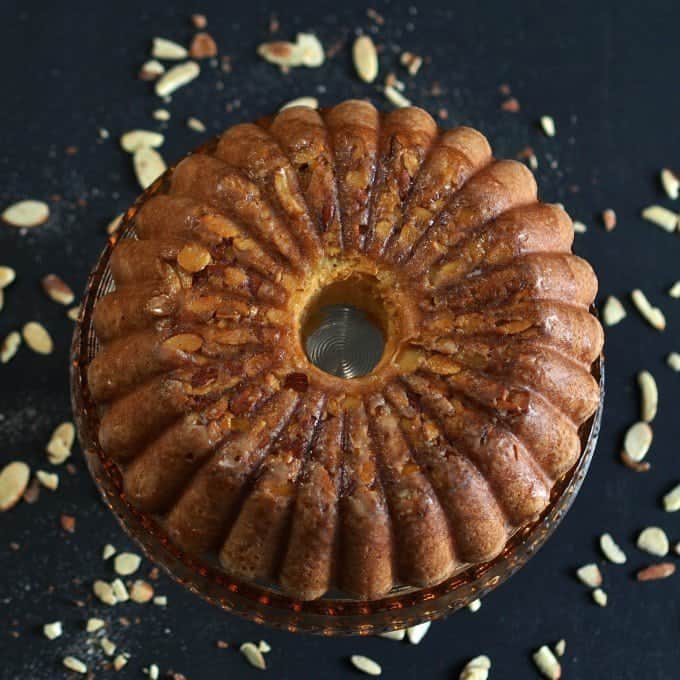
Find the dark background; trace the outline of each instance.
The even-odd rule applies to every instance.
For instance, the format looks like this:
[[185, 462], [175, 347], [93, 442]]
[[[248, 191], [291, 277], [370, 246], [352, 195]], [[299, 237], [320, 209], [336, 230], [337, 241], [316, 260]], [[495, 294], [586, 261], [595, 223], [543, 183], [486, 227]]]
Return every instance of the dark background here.
[[[391, 68], [408, 83], [407, 97], [434, 112], [446, 106], [450, 124], [472, 124], [487, 134], [498, 156], [513, 156], [529, 143], [538, 155], [542, 198], [565, 203], [572, 216], [589, 224], [589, 232], [576, 238], [575, 250], [595, 264], [602, 292], [626, 299], [631, 288], [640, 287], [667, 312], [668, 329], [662, 334], [646, 325], [628, 302], [629, 317], [607, 335], [607, 394], [603, 431], [591, 471], [573, 509], [545, 548], [523, 570], [486, 599], [478, 614], [462, 611], [433, 626], [420, 647], [379, 639], [323, 639], [268, 630], [214, 609], [163, 576], [155, 586], [170, 599], [168, 609], [129, 603], [111, 610], [91, 599], [91, 581], [114, 576], [99, 554], [107, 541], [121, 549], [133, 547], [99, 499], [78, 451], [72, 458], [78, 471], [72, 476], [60, 467], [61, 485], [56, 494], [43, 490], [37, 505], [22, 503], [0, 518], [0, 678], [62, 678], [61, 658], [70, 652], [96, 665], [100, 650], [88, 658], [83, 620], [97, 614], [111, 621], [111, 638], [133, 657], [118, 677], [142, 677], [141, 668], [154, 662], [194, 679], [258, 677], [236, 650], [241, 641], [267, 639], [270, 678], [359, 677], [346, 661], [351, 653], [367, 654], [381, 663], [385, 677], [455, 678], [466, 659], [484, 652], [493, 659], [491, 678], [538, 678], [529, 656], [541, 644], [567, 638], [564, 674], [567, 678], [643, 678], [647, 680], [677, 678], [680, 661], [680, 577], [642, 585], [633, 580], [636, 569], [654, 560], [633, 547], [637, 531], [651, 523], [665, 527], [673, 541], [680, 539], [678, 518], [662, 512], [659, 497], [680, 479], [677, 376], [664, 364], [667, 352], [679, 349], [680, 315], [665, 291], [679, 274], [679, 238], [640, 220], [640, 208], [655, 202], [671, 205], [658, 188], [658, 169], [680, 164], [679, 7], [676, 2], [600, 2], [573, 0], [569, 2], [375, 3], [385, 22], [374, 38], [386, 47], [381, 58], [381, 79]], [[188, 44], [191, 12], [204, 12], [222, 53], [233, 57], [231, 75], [204, 64], [201, 78], [174, 95], [162, 153], [169, 162], [228, 125], [270, 112], [294, 97], [315, 93], [324, 106], [350, 96], [369, 96], [381, 107], [390, 108], [378, 91], [354, 77], [348, 46], [320, 69], [296, 69], [287, 77], [255, 56], [256, 45], [269, 38], [269, 13], [277, 13], [284, 40], [310, 28], [327, 46], [371, 25], [363, 2], [231, 3], [227, 0], [45, 3], [3, 0], [0, 35], [3, 93], [0, 115], [0, 202], [3, 207], [22, 198], [48, 199], [53, 213], [49, 223], [24, 235], [0, 224], [0, 264], [12, 265], [18, 273], [0, 317], [0, 338], [34, 318], [48, 326], [57, 344], [52, 357], [35, 356], [24, 345], [11, 363], [0, 367], [0, 465], [18, 457], [36, 468], [50, 469], [42, 451], [55, 424], [70, 417], [67, 376], [71, 321], [40, 291], [40, 276], [55, 271], [80, 292], [105, 239], [105, 224], [129, 205], [138, 192], [129, 157], [119, 149], [118, 136], [129, 128], [159, 128], [150, 111], [163, 105], [136, 75], [155, 34]], [[655, 373], [662, 396], [648, 472], [640, 475], [621, 466], [617, 458], [623, 432], [639, 415], [635, 373], [644, 367]], [[610, 530], [630, 556], [627, 565], [603, 565], [609, 607], [599, 609], [572, 573], [579, 564], [601, 559], [595, 539]], [[432, 58], [415, 78], [409, 78], [397, 63], [398, 46]], [[500, 84], [507, 83], [522, 105], [519, 114], [501, 112]], [[549, 140], [535, 126], [541, 114], [554, 115], [559, 133]], [[42, 623], [62, 619], [65, 635], [51, 642], [41, 636]], [[618, 212], [618, 227], [606, 234], [597, 216], [609, 206]], [[61, 512], [77, 517], [76, 534], [67, 534], [58, 527]], [[185, 127], [190, 114], [204, 120], [209, 131], [202, 136]], [[439, 98], [427, 94], [436, 80], [445, 91]], [[98, 127], [110, 130], [109, 141], [98, 140]], [[126, 629], [116, 621], [123, 614], [133, 621]], [[229, 641], [231, 649], [216, 649], [216, 639]]]

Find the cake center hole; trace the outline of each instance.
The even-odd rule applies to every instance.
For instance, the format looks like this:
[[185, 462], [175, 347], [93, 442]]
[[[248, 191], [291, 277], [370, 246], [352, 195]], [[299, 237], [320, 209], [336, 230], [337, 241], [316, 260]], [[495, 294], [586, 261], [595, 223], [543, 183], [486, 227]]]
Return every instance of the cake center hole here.
[[311, 301], [302, 324], [302, 343], [308, 358], [315, 366], [329, 374], [346, 379], [358, 378], [371, 372], [382, 358], [386, 344], [384, 316], [381, 302], [374, 285], [363, 277], [335, 283], [327, 287]]

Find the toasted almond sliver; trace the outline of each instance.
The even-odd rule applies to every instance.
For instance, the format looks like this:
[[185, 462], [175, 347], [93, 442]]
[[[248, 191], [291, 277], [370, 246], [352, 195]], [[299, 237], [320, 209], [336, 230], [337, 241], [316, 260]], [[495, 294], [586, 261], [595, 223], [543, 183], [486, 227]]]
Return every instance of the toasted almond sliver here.
[[46, 450], [50, 463], [57, 465], [63, 463], [71, 454], [72, 447], [75, 440], [75, 428], [72, 422], [67, 421], [60, 424], [54, 431], [46, 447]]
[[104, 620], [99, 618], [93, 617], [87, 620], [86, 625], [86, 632], [90, 633], [95, 632], [101, 629], [106, 625]]
[[20, 461], [15, 461], [6, 465], [0, 473], [0, 513], [8, 510], [18, 503], [26, 490], [30, 479], [30, 469], [28, 465]]
[[52, 354], [53, 348], [53, 342], [47, 330], [39, 322], [29, 322], [23, 327], [22, 332], [23, 338], [27, 345], [35, 352], [44, 355]]
[[619, 299], [613, 296], [609, 296], [606, 300], [602, 313], [605, 326], [612, 326], [617, 324], [626, 317], [626, 311]]
[[675, 512], [680, 510], [680, 484], [677, 484], [674, 488], [664, 495], [663, 500], [663, 504], [665, 512]]
[[676, 371], [680, 371], [680, 353], [675, 352], [671, 352], [667, 357], [667, 364], [672, 370]]
[[311, 97], [306, 96], [304, 97], [300, 97], [290, 101], [283, 105], [280, 109], [280, 111], [293, 107], [298, 106], [302, 106], [311, 108], [318, 109], [319, 105], [318, 99]]
[[542, 645], [533, 655], [533, 661], [537, 668], [543, 676], [552, 680], [559, 680], [561, 676], [561, 667], [557, 659], [550, 648], [546, 645]]
[[642, 569], [636, 573], [636, 577], [638, 581], [649, 581], [663, 579], [669, 577], [675, 573], [676, 569], [676, 565], [673, 563], [666, 562], [664, 563], [654, 564]]
[[159, 153], [150, 147], [141, 147], [133, 154], [133, 163], [135, 172], [139, 183], [142, 189], [149, 187], [166, 169], [165, 163]]
[[239, 649], [248, 662], [254, 667], [262, 670], [266, 670], [266, 663], [262, 653], [254, 643], [250, 642], [246, 642], [241, 645]]
[[560, 657], [564, 656], [564, 655], [566, 651], [566, 641], [565, 639], [561, 639], [555, 644], [554, 649], [556, 654]]
[[73, 656], [65, 656], [62, 661], [63, 666], [69, 670], [73, 671], [80, 674], [86, 674], [88, 671], [86, 664], [79, 659]]
[[114, 562], [114, 568], [117, 574], [124, 576], [131, 575], [137, 571], [141, 563], [141, 557], [135, 553], [124, 552], [116, 555]]
[[606, 231], [612, 231], [616, 227], [617, 221], [615, 210], [607, 209], [602, 212], [602, 220]]
[[160, 133], [152, 131], [140, 129], [134, 129], [123, 134], [120, 139], [121, 148], [129, 153], [133, 153], [143, 147], [159, 148], [164, 142], [164, 136]]
[[680, 179], [674, 172], [667, 168], [663, 168], [660, 173], [660, 178], [662, 186], [668, 197], [675, 201], [680, 195]]
[[624, 450], [629, 458], [634, 462], [639, 462], [643, 460], [647, 454], [651, 445], [653, 438], [653, 431], [647, 422], [637, 422], [628, 429], [624, 438]]
[[407, 635], [408, 639], [411, 644], [416, 645], [420, 643], [427, 633], [431, 625], [431, 621], [427, 621], [407, 628]]
[[155, 91], [158, 96], [163, 97], [168, 96], [181, 87], [185, 86], [199, 76], [200, 72], [200, 67], [195, 61], [187, 61], [170, 69], [157, 80], [155, 86]]
[[409, 100], [403, 95], [393, 86], [389, 85], [384, 88], [384, 93], [387, 99], [396, 106], [400, 108], [411, 106], [411, 101]]
[[575, 233], [581, 234], [586, 233], [587, 229], [587, 227], [583, 222], [577, 221], [573, 221], [573, 228]]
[[6, 266], [0, 266], [0, 289], [5, 288], [15, 281], [16, 275], [15, 270], [10, 267]]
[[2, 220], [12, 226], [19, 228], [32, 228], [40, 225], [44, 223], [48, 220], [50, 214], [49, 207], [45, 202], [34, 200], [24, 200], [11, 205], [4, 210], [2, 214]]
[[605, 591], [600, 588], [596, 588], [592, 593], [592, 597], [595, 603], [602, 607], [607, 607], [608, 597]]
[[352, 665], [358, 670], [368, 675], [375, 676], [381, 676], [382, 670], [379, 664], [371, 658], [361, 655], [352, 655], [350, 658]]
[[670, 545], [667, 535], [661, 528], [652, 526], [642, 530], [638, 537], [636, 545], [641, 550], [658, 557], [664, 557], [669, 553]]
[[356, 38], [352, 48], [353, 62], [357, 73], [361, 80], [367, 83], [371, 83], [376, 79], [379, 69], [379, 65], [377, 51], [374, 43], [370, 36], [366, 35], [362, 35]]
[[459, 676], [459, 680], [487, 680], [491, 666], [491, 661], [487, 655], [480, 655], [470, 660], [462, 670]]
[[615, 564], [623, 564], [627, 562], [627, 557], [620, 547], [617, 545], [612, 537], [609, 533], [601, 534], [600, 541], [600, 547], [603, 554], [609, 561]]
[[641, 396], [641, 420], [648, 423], [652, 422], [656, 416], [658, 405], [658, 390], [656, 382], [651, 373], [647, 371], [641, 371], [638, 375], [638, 384], [640, 388]]
[[154, 595], [154, 588], [150, 583], [144, 580], [135, 580], [132, 585], [129, 592], [130, 598], [133, 602], [140, 603], [146, 603], [152, 600]]
[[71, 288], [58, 276], [54, 274], [48, 274], [42, 278], [41, 283], [46, 294], [54, 301], [60, 304], [69, 305], [73, 302], [75, 297]]
[[93, 585], [93, 591], [96, 597], [103, 603], [111, 606], [116, 605], [118, 601], [115, 595], [111, 584], [102, 580], [96, 580]]
[[59, 483], [59, 477], [57, 473], [52, 473], [41, 470], [36, 471], [36, 477], [41, 485], [46, 488], [52, 491], [57, 490]]
[[153, 40], [151, 55], [156, 59], [169, 60], [179, 60], [187, 58], [188, 53], [187, 49], [175, 42], [165, 39], [166, 38], [155, 37]]
[[53, 640], [59, 637], [63, 634], [63, 629], [61, 621], [55, 621], [57, 622], [48, 623], [43, 625], [43, 633], [46, 638], [50, 640]]
[[642, 218], [653, 223], [668, 232], [673, 232], [677, 228], [679, 216], [674, 212], [662, 206], [656, 205], [651, 205], [642, 210]]
[[602, 583], [602, 575], [598, 565], [594, 563], [589, 563], [577, 569], [576, 574], [579, 580], [585, 585], [592, 588], [598, 588]]
[[192, 130], [197, 132], [202, 133], [206, 131], [206, 126], [202, 121], [197, 118], [193, 117], [189, 117], [187, 120], [187, 127]]
[[643, 292], [639, 289], [634, 289], [631, 294], [631, 298], [634, 304], [642, 316], [649, 322], [651, 326], [658, 330], [663, 331], [666, 326], [666, 321], [662, 311], [658, 308], [651, 305]]
[[17, 331], [13, 331], [8, 334], [0, 345], [0, 363], [5, 364], [9, 362], [16, 354], [21, 343], [21, 334]]
[[406, 629], [399, 629], [401, 630], [386, 631], [382, 633], [379, 633], [379, 637], [392, 640], [401, 641], [405, 639], [406, 633]]
[[549, 137], [554, 137], [556, 133], [556, 126], [554, 120], [551, 116], [544, 115], [540, 119], [540, 123], [544, 133]]

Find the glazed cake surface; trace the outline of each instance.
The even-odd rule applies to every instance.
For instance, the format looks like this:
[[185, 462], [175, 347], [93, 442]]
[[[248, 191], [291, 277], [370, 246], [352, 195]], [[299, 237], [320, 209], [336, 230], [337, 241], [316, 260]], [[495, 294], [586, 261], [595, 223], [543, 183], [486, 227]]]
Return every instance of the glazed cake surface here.
[[[351, 100], [324, 111], [294, 106], [268, 119], [227, 129], [213, 148], [189, 155], [169, 173], [162, 188], [142, 201], [130, 219], [136, 237], [117, 240], [109, 263], [116, 288], [97, 302], [93, 321], [101, 349], [88, 367], [88, 389], [101, 410], [99, 446], [121, 468], [127, 500], [160, 519], [172, 541], [189, 554], [218, 561], [225, 573], [243, 581], [272, 583], [295, 598], [315, 600], [333, 588], [360, 599], [378, 599], [397, 585], [428, 586], [499, 554], [512, 534], [536, 518], [549, 504], [552, 485], [576, 464], [581, 452], [579, 428], [596, 410], [600, 395], [590, 367], [602, 349], [603, 331], [590, 310], [598, 284], [590, 265], [571, 253], [574, 226], [561, 207], [538, 202], [535, 178], [522, 163], [494, 159], [485, 136], [465, 126], [442, 132], [426, 111], [407, 107], [383, 115], [367, 102]], [[381, 329], [386, 345], [378, 366], [362, 377], [346, 379], [320, 371], [305, 354], [304, 337], [317, 309], [333, 302], [354, 305], [366, 311]]]

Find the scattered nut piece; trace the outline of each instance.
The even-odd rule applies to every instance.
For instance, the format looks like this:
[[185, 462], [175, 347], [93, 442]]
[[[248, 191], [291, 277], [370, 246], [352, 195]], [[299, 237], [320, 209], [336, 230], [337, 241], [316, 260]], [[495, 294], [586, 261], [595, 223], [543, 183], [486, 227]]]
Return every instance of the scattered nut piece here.
[[178, 60], [185, 59], [188, 54], [187, 49], [175, 42], [163, 38], [155, 37], [153, 41], [151, 54], [157, 59], [170, 60]]
[[177, 257], [178, 264], [186, 271], [192, 273], [196, 273], [203, 270], [212, 260], [211, 256], [208, 250], [202, 246], [196, 243], [189, 243], [182, 248]]
[[675, 512], [680, 510], [680, 484], [678, 484], [670, 491], [664, 495], [663, 500], [663, 504], [665, 512]]
[[115, 578], [111, 583], [112, 591], [118, 603], [119, 602], [125, 602], [129, 600], [129, 594], [127, 588], [123, 582], [120, 578]]
[[241, 645], [239, 649], [248, 662], [254, 667], [262, 670], [266, 670], [266, 663], [262, 653], [254, 643], [250, 642], [246, 642]]
[[669, 290], [668, 295], [669, 293], [669, 296], [676, 299], [680, 298], [680, 281], [676, 281], [673, 285]]
[[16, 276], [15, 270], [10, 267], [6, 266], [0, 266], [0, 289], [6, 288], [8, 286], [15, 280]]
[[13, 331], [8, 334], [0, 345], [0, 363], [5, 364], [9, 362], [16, 354], [21, 343], [21, 334], [17, 331]]
[[159, 153], [150, 147], [141, 147], [134, 152], [133, 159], [134, 169], [138, 182], [143, 190], [149, 187], [166, 169], [166, 165], [163, 159]]
[[396, 106], [400, 108], [411, 106], [411, 101], [409, 100], [403, 95], [393, 86], [386, 86], [384, 89], [384, 93], [387, 99]]
[[73, 516], [65, 514], [60, 514], [60, 524], [62, 529], [67, 532], [72, 534], [75, 533], [76, 524], [76, 520]]
[[167, 596], [163, 595], [158, 595], [153, 598], [153, 604], [157, 606], [161, 606], [163, 607], [167, 606], [168, 601]]
[[0, 473], [0, 513], [8, 510], [18, 503], [26, 490], [30, 479], [30, 469], [28, 465], [19, 461], [15, 461], [6, 465]]
[[114, 562], [114, 568], [117, 574], [124, 576], [130, 575], [136, 572], [141, 563], [141, 557], [135, 553], [124, 552], [116, 555]]
[[191, 22], [195, 28], [201, 30], [207, 27], [207, 19], [205, 15], [199, 13], [195, 13], [191, 15]]
[[592, 597], [594, 602], [601, 607], [607, 607], [608, 597], [605, 591], [600, 588], [596, 588], [592, 593]]
[[297, 34], [297, 45], [300, 52], [301, 64], [307, 67], [313, 68], [321, 66], [325, 60], [325, 54], [322, 44], [314, 34], [302, 33]]
[[190, 45], [189, 52], [190, 56], [194, 59], [199, 59], [211, 58], [217, 56], [218, 52], [217, 44], [212, 36], [205, 32], [199, 32], [194, 36]]
[[129, 153], [134, 153], [139, 149], [146, 147], [159, 148], [164, 142], [164, 135], [157, 132], [140, 129], [134, 129], [123, 134], [120, 139], [121, 148]]
[[630, 459], [635, 462], [639, 462], [643, 460], [647, 454], [651, 445], [653, 438], [653, 432], [650, 426], [645, 422], [637, 422], [629, 428], [624, 438], [624, 451]]
[[357, 73], [360, 79], [367, 83], [371, 83], [376, 79], [379, 69], [379, 65], [377, 51], [374, 43], [370, 36], [366, 35], [360, 35], [354, 42], [352, 50], [353, 62]]
[[112, 219], [108, 224], [106, 230], [107, 234], [111, 235], [117, 230], [121, 223], [125, 214], [123, 212]]
[[627, 562], [627, 557], [621, 548], [617, 545], [612, 537], [609, 533], [606, 533], [601, 535], [599, 543], [602, 552], [609, 561], [615, 564], [623, 564]]
[[146, 81], [150, 81], [155, 80], [165, 72], [165, 67], [160, 62], [155, 59], [152, 59], [145, 62], [140, 68], [138, 75], [139, 79]]
[[566, 641], [565, 639], [561, 639], [555, 644], [554, 649], [556, 654], [560, 657], [564, 656], [564, 655], [566, 651]]
[[561, 677], [561, 667], [557, 659], [550, 648], [546, 645], [542, 645], [533, 655], [533, 661], [537, 668], [543, 676], [552, 680], [559, 680]]
[[554, 120], [551, 116], [544, 115], [540, 119], [540, 123], [544, 133], [549, 137], [554, 137], [556, 133], [556, 128]]
[[615, 210], [607, 209], [602, 212], [602, 220], [606, 231], [612, 231], [616, 227], [617, 221]]
[[80, 304], [76, 306], [71, 308], [66, 313], [68, 318], [73, 321], [77, 321], [80, 315], [81, 308]]
[[62, 661], [63, 666], [70, 670], [80, 674], [86, 674], [88, 671], [87, 665], [77, 658], [73, 656], [65, 656]]
[[321, 66], [325, 59], [323, 47], [315, 35], [301, 33], [297, 35], [296, 42], [275, 41], [261, 44], [257, 49], [257, 54], [270, 63], [275, 64], [283, 68], [302, 66], [313, 67]]
[[318, 99], [311, 97], [299, 97], [284, 104], [280, 109], [280, 112], [288, 108], [299, 106], [303, 106], [315, 109], [318, 109], [319, 105]]
[[103, 603], [111, 606], [116, 605], [118, 601], [113, 591], [113, 589], [110, 583], [100, 580], [96, 580], [93, 585], [93, 591], [96, 597]]
[[427, 633], [431, 625], [431, 621], [427, 621], [407, 628], [407, 634], [408, 640], [411, 644], [416, 645], [420, 643]]
[[642, 210], [642, 218], [653, 223], [668, 232], [674, 232], [678, 224], [678, 214], [662, 206], [656, 205], [652, 205]]
[[187, 126], [188, 128], [197, 132], [202, 133], [206, 131], [206, 127], [204, 123], [200, 120], [194, 117], [189, 117], [187, 120]]
[[407, 70], [410, 75], [412, 76], [416, 76], [423, 63], [423, 58], [409, 51], [403, 51], [400, 57], [400, 62]]
[[519, 112], [521, 108], [518, 100], [514, 97], [510, 97], [502, 102], [500, 107], [502, 111], [508, 112], [515, 113]]
[[660, 173], [660, 178], [662, 186], [667, 195], [670, 199], [675, 200], [680, 196], [680, 178], [671, 170], [667, 168], [663, 168]]
[[573, 221], [573, 228], [575, 233], [581, 234], [586, 233], [587, 229], [587, 227], [583, 222], [577, 221]]
[[54, 274], [49, 274], [44, 276], [41, 281], [43, 289], [50, 299], [60, 304], [69, 305], [74, 301], [75, 297], [71, 288], [58, 276]]
[[651, 326], [658, 330], [663, 331], [666, 326], [666, 321], [662, 311], [658, 308], [651, 305], [642, 291], [636, 288], [631, 294], [631, 298], [634, 304], [642, 316], [649, 322]]
[[142, 580], [135, 580], [132, 585], [129, 592], [130, 598], [133, 601], [137, 603], [146, 603], [152, 600], [154, 595], [154, 589], [152, 585], [146, 581]]
[[160, 670], [157, 664], [151, 664], [148, 668], [148, 669], [147, 673], [150, 679], [151, 680], [158, 680], [158, 679], [160, 675]]
[[370, 658], [362, 655], [352, 655], [350, 658], [352, 665], [358, 670], [368, 675], [375, 676], [381, 675], [382, 671], [381, 667], [377, 662]]
[[35, 200], [24, 200], [11, 205], [4, 210], [2, 214], [2, 220], [12, 226], [19, 228], [32, 228], [40, 225], [44, 223], [48, 220], [50, 214], [48, 205], [44, 202]]
[[666, 562], [649, 566], [637, 572], [636, 579], [642, 582], [663, 579], [669, 577], [675, 573], [676, 569], [676, 565], [673, 563]]
[[104, 652], [107, 656], [111, 656], [115, 653], [116, 649], [116, 644], [111, 641], [108, 637], [102, 637], [99, 642], [100, 646]]
[[667, 363], [670, 368], [675, 371], [680, 371], [680, 353], [675, 352], [671, 352], [667, 357]]
[[102, 558], [103, 560], [107, 560], [111, 557], [116, 554], [116, 550], [114, 546], [110, 544], [106, 544], [103, 549], [102, 552]]
[[260, 640], [258, 644], [258, 649], [264, 654], [269, 653], [271, 650], [271, 646], [264, 640]]
[[170, 120], [171, 116], [170, 112], [165, 109], [157, 109], [152, 112], [152, 116], [155, 120], [165, 122]]
[[87, 620], [85, 630], [89, 633], [95, 632], [101, 629], [106, 625], [104, 620], [99, 618], [93, 617]]
[[646, 527], [639, 535], [637, 541], [637, 547], [641, 550], [658, 557], [664, 557], [668, 554], [670, 547], [669, 541], [665, 532], [660, 527]]
[[67, 421], [60, 424], [54, 431], [46, 447], [49, 462], [56, 465], [62, 464], [71, 454], [71, 450], [75, 439], [75, 428], [72, 422]]
[[481, 608], [482, 604], [481, 600], [478, 598], [468, 604], [467, 607], [470, 612], [475, 613]]
[[621, 302], [615, 296], [609, 296], [606, 300], [602, 313], [604, 322], [606, 326], [612, 326], [617, 324], [626, 317], [626, 312]]
[[484, 655], [480, 655], [470, 660], [464, 667], [459, 676], [459, 680], [487, 680], [491, 666], [491, 662], [488, 656]]
[[128, 662], [130, 657], [128, 653], [123, 653], [116, 656], [113, 661], [113, 667], [115, 671], [120, 671]]
[[50, 640], [53, 640], [59, 637], [63, 634], [63, 629], [61, 621], [57, 621], [50, 623], [44, 624], [43, 629], [43, 633], [46, 638]]
[[195, 61], [188, 61], [172, 68], [164, 74], [156, 81], [155, 89], [156, 94], [160, 97], [166, 97], [195, 79], [200, 75], [200, 67]]
[[638, 383], [641, 393], [641, 420], [648, 423], [652, 422], [656, 416], [658, 405], [658, 390], [656, 382], [651, 373], [645, 370], [638, 373]]
[[597, 564], [593, 563], [589, 563], [577, 569], [576, 574], [579, 580], [585, 585], [591, 588], [596, 588], [602, 585], [602, 574]]
[[400, 641], [404, 640], [406, 633], [406, 629], [399, 629], [401, 630], [386, 631], [382, 633], [379, 633], [379, 637], [392, 640]]
[[50, 473], [39, 469], [36, 473], [36, 477], [41, 485], [46, 488], [52, 491], [57, 490], [59, 483], [59, 478], [58, 474], [54, 473]]
[[47, 330], [39, 322], [30, 322], [25, 324], [22, 330], [23, 339], [29, 347], [35, 352], [44, 355], [50, 354], [53, 350], [53, 342]]

